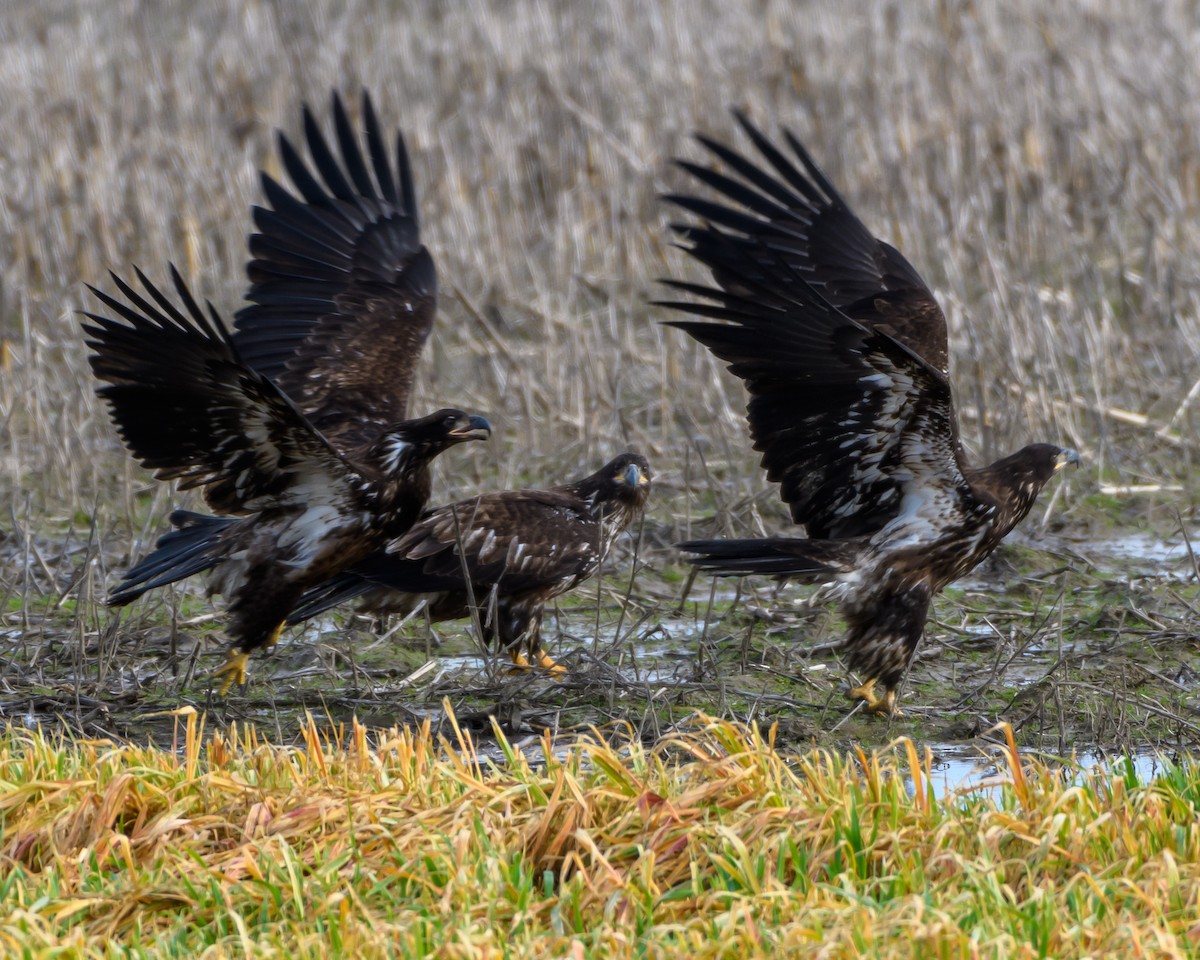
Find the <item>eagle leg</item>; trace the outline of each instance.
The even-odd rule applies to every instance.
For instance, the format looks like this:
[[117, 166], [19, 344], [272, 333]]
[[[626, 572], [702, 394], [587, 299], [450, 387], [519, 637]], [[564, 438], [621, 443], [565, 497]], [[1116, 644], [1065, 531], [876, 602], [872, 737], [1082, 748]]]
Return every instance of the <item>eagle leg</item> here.
[[221, 696], [226, 695], [230, 688], [236, 684], [240, 686], [245, 684], [247, 679], [246, 671], [250, 654], [234, 648], [228, 651], [226, 663], [212, 673], [214, 678], [225, 677], [219, 692]]
[[902, 717], [902, 711], [896, 706], [897, 696], [895, 688], [888, 688], [882, 698], [876, 693], [875, 688], [878, 678], [872, 676], [859, 686], [848, 691], [847, 698], [853, 700], [861, 700], [865, 702], [866, 708], [869, 713], [894, 717]]
[[[227, 662], [222, 666], [213, 672], [214, 678], [225, 677], [219, 692], [221, 696], [226, 695], [230, 688], [235, 685], [242, 686], [247, 682], [247, 669], [250, 655], [250, 651], [244, 651], [236, 647], [230, 649], [227, 654]], [[282, 631], [286, 625], [286, 621], [281, 621], [267, 636], [261, 646], [271, 647], [277, 644]]]
[[277, 644], [283, 630], [286, 625], [286, 620], [278, 623], [278, 624], [267, 637], [263, 645], [267, 647], [272, 647]]

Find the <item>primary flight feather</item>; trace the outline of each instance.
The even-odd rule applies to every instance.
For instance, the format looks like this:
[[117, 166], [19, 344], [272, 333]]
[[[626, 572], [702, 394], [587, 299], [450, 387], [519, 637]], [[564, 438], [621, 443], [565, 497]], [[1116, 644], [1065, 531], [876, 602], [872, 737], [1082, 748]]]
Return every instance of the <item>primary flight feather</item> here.
[[487, 420], [449, 407], [419, 418], [406, 418], [408, 397], [420, 352], [431, 330], [437, 298], [433, 261], [419, 239], [411, 171], [402, 138], [397, 135], [394, 165], [383, 144], [372, 103], [363, 95], [365, 156], [336, 93], [333, 114], [339, 162], [307, 107], [304, 111], [305, 138], [315, 174], [284, 135], [279, 145], [295, 194], [263, 174], [269, 208], [256, 208], [248, 301], [230, 335], [213, 309], [202, 310], [174, 270], [175, 301], [138, 273], [144, 294], [113, 276], [120, 298], [92, 288], [111, 315], [87, 313], [91, 363], [122, 439], [141, 463], [184, 489], [198, 486], [218, 519], [180, 511], [171, 518], [183, 528], [165, 535], [109, 597], [112, 604], [128, 603], [148, 590], [208, 570], [211, 589], [228, 598], [232, 643], [225, 684], [244, 681], [247, 657], [253, 650], [275, 643], [289, 611], [307, 589], [340, 572], [413, 525], [429, 499], [431, 461], [451, 445], [490, 436]]
[[756, 161], [705, 136], [697, 139], [726, 169], [681, 161], [679, 165], [719, 198], [672, 193], [666, 199], [699, 219], [673, 225], [688, 252], [712, 271], [713, 286], [669, 282], [697, 299], [666, 304], [703, 319], [670, 321], [712, 350], [747, 387], [747, 416], [754, 447], [805, 537], [696, 541], [681, 545], [701, 568], [722, 574], [773, 574], [827, 583], [847, 619], [849, 662], [862, 680], [850, 693], [876, 712], [895, 712], [898, 686], [921, 640], [933, 595], [978, 565], [1029, 511], [1042, 487], [1063, 465], [1079, 461], [1076, 451], [1038, 442], [983, 468], [969, 465], [962, 449], [949, 384], [946, 320], [924, 281], [896, 248], [872, 236], [796, 138], [786, 131], [780, 148], [739, 113], [737, 119], [761, 159]]

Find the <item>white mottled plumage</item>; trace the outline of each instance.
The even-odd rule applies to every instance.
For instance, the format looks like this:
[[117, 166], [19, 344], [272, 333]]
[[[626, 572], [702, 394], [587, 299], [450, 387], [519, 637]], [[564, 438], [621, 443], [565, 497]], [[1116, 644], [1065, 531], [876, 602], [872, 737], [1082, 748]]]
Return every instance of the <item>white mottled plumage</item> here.
[[387, 439], [384, 444], [384, 452], [381, 461], [385, 470], [392, 472], [396, 470], [411, 447], [409, 442], [400, 437], [392, 436]]

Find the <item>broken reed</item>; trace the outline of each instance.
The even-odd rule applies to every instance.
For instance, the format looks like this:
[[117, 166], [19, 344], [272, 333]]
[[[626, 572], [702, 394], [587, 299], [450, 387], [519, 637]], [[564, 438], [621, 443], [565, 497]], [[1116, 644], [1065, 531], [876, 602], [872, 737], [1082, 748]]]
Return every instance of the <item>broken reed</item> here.
[[421, 728], [371, 733], [358, 724], [324, 731], [309, 717], [297, 748], [274, 746], [249, 727], [203, 736], [203, 719], [185, 710], [172, 751], [8, 730], [0, 741], [1, 946], [12, 955], [40, 956], [64, 947], [89, 958], [118, 948], [180, 956], [213, 947], [221, 954], [317, 956], [331, 947], [348, 955], [724, 956], [766, 951], [825, 956], [987, 956], [1182, 955], [1194, 944], [1200, 881], [1200, 770], [1176, 767], [1146, 785], [1129, 764], [1110, 772], [1066, 770], [1019, 755], [1010, 735], [997, 756], [1000, 776], [941, 798], [933, 790], [931, 759], [904, 739], [878, 754], [781, 756], [761, 731], [703, 717], [651, 748], [599, 731], [564, 749], [544, 739], [536, 765], [495, 730], [502, 755], [494, 766], [448, 713], [449, 740]]

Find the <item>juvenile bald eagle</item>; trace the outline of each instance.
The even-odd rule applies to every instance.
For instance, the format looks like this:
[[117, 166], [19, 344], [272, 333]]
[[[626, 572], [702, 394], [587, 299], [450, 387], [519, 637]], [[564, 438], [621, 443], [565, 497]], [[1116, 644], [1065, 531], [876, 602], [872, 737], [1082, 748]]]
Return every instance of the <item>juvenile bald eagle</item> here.
[[672, 281], [671, 286], [702, 299], [666, 304], [706, 319], [673, 322], [729, 364], [749, 392], [747, 419], [763, 466], [808, 538], [692, 541], [681, 545], [698, 567], [720, 574], [773, 574], [826, 583], [848, 622], [849, 663], [862, 680], [849, 694], [875, 712], [896, 713], [897, 688], [921, 639], [932, 597], [976, 566], [1027, 513], [1044, 485], [1063, 465], [1080, 460], [1075, 451], [1037, 442], [984, 468], [968, 465], [960, 442], [948, 375], [947, 329], [942, 311], [917, 272], [897, 250], [870, 234], [792, 133], [783, 133], [791, 158], [738, 113], [736, 118], [766, 165], [705, 137], [697, 141], [724, 164], [728, 174], [681, 160], [678, 165], [727, 202], [680, 194], [664, 198], [700, 218], [700, 222], [673, 225], [690, 254], [711, 269], [715, 287]]
[[453, 444], [489, 437], [488, 421], [449, 407], [418, 419], [406, 419], [406, 407], [417, 359], [432, 326], [437, 289], [433, 261], [418, 237], [414, 188], [403, 140], [397, 136], [395, 167], [387, 154], [369, 98], [362, 98], [368, 165], [335, 93], [333, 110], [340, 165], [306, 107], [303, 126], [316, 177], [283, 135], [278, 142], [297, 196], [264, 174], [261, 182], [271, 209], [256, 208], [248, 301], [231, 336], [210, 306], [206, 316], [173, 270], [178, 305], [137, 273], [149, 299], [113, 276], [124, 301], [92, 288], [117, 319], [88, 313], [91, 363], [120, 434], [136, 458], [162, 479], [178, 479], [182, 488], [201, 487], [209, 507], [226, 516], [212, 520], [182, 511], [172, 518], [184, 528], [166, 535], [113, 593], [109, 603], [125, 604], [149, 589], [212, 569], [211, 588], [229, 599], [231, 648], [222, 691], [244, 680], [249, 652], [276, 641], [287, 614], [306, 589], [340, 572], [412, 526], [429, 499], [431, 459]]
[[288, 622], [295, 624], [347, 600], [362, 596], [365, 610], [410, 612], [423, 601], [433, 622], [468, 617], [474, 604], [487, 642], [505, 650], [518, 668], [535, 664], [558, 673], [563, 670], [540, 647], [540, 631], [544, 604], [581, 583], [595, 572], [616, 537], [641, 515], [650, 492], [651, 471], [645, 457], [626, 452], [582, 480], [543, 490], [518, 490], [489, 493], [432, 510], [402, 536], [332, 580], [307, 592]]

